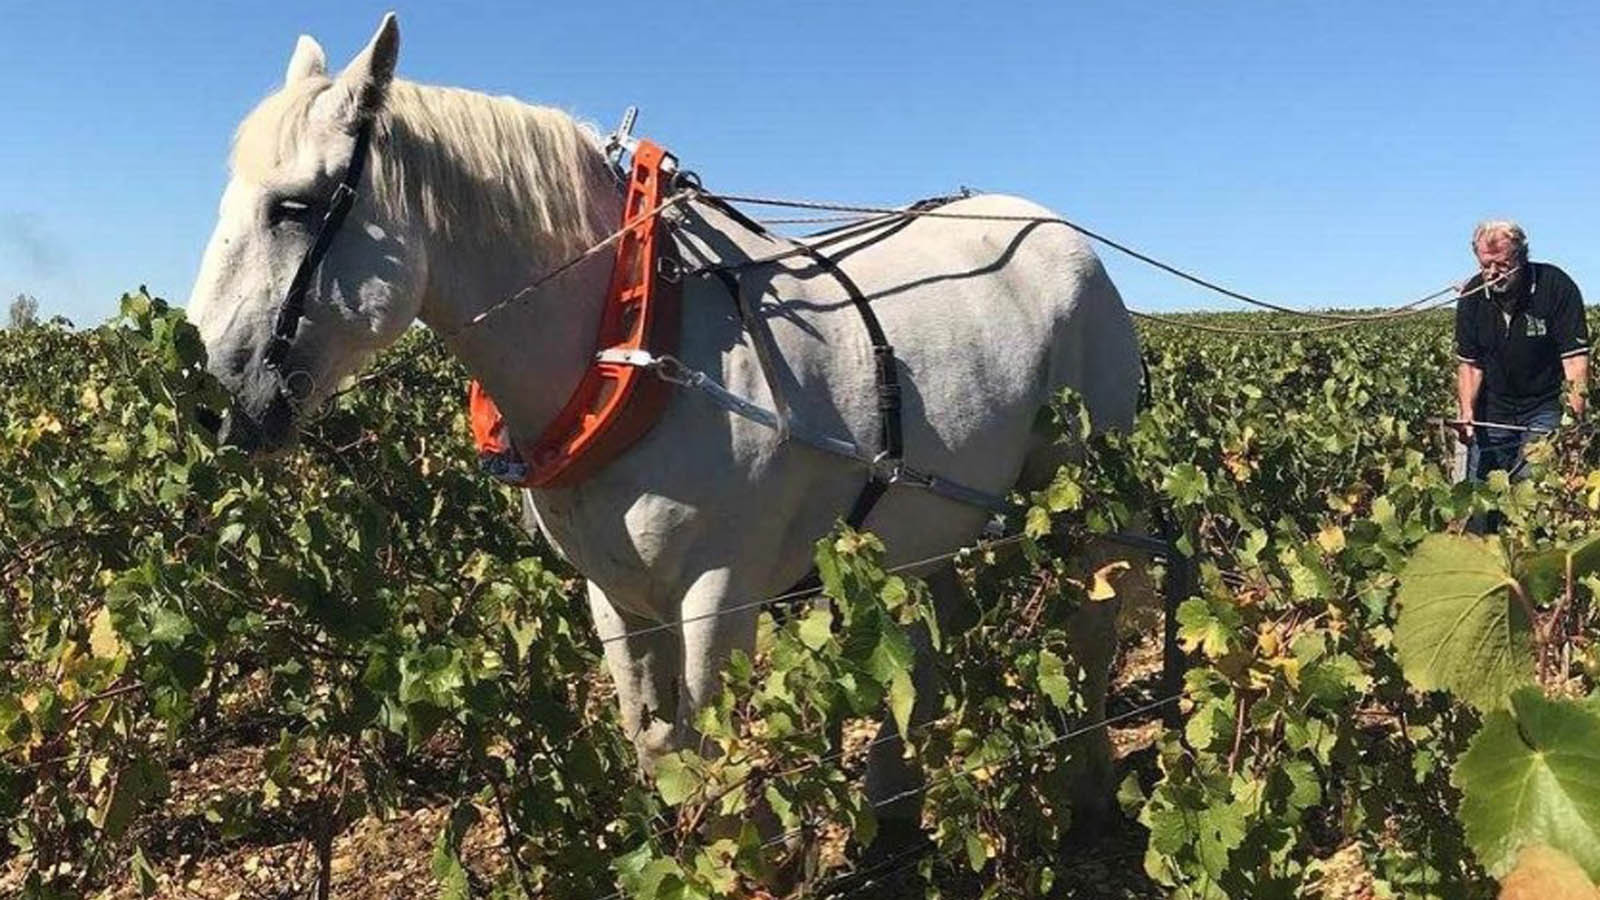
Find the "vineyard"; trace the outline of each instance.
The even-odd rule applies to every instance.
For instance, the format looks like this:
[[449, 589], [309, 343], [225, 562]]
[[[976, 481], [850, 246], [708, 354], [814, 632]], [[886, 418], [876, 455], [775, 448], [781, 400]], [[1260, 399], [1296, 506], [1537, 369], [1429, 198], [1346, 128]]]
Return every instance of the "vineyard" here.
[[[517, 495], [479, 473], [465, 418], [465, 374], [426, 331], [414, 329], [321, 412], [292, 453], [261, 463], [216, 443], [198, 413], [225, 405], [184, 314], [141, 292], [124, 297], [119, 319], [89, 332], [49, 325], [0, 336], [0, 892], [34, 898], [368, 896], [662, 898], [801, 896], [1175, 896], [1195, 898], [1593, 896], [1600, 870], [1600, 719], [1596, 592], [1600, 585], [1600, 453], [1586, 419], [1533, 446], [1529, 479], [1452, 484], [1447, 436], [1429, 421], [1454, 408], [1449, 310], [1313, 334], [1242, 335], [1142, 324], [1152, 397], [1131, 433], [1086, 436], [1070, 395], [1056, 409], [1064, 440], [1084, 440], [1089, 451], [1018, 508], [1005, 539], [956, 557], [974, 606], [961, 621], [936, 621], [922, 583], [886, 568], [876, 538], [842, 529], [816, 546], [827, 604], [793, 605], [764, 618], [755, 658], [735, 657], [724, 694], [697, 723], [719, 752], [671, 756], [646, 784], [618, 720], [577, 575], [520, 526]], [[880, 819], [862, 792], [863, 721], [885, 707], [904, 722], [914, 699], [937, 711], [907, 742], [926, 770], [925, 844], [884, 862], [862, 859]], [[1116, 801], [1129, 822], [1109, 840], [1075, 831], [1069, 785], [1076, 737], [1107, 724], [1138, 729], [1121, 747]], [[1082, 604], [1123, 602], [1127, 654], [1107, 722], [1087, 708], [1067, 622]], [[1179, 570], [1195, 573], [1175, 614], [1188, 673], [1170, 689], [1159, 677], [1160, 587]], [[929, 624], [942, 651], [940, 697], [909, 696], [907, 626]], [[1091, 539], [1160, 525], [1187, 566]], [[425, 822], [425, 841], [381, 856], [353, 839], [397, 821]], [[1177, 321], [1260, 333], [1294, 328], [1283, 315], [1181, 316]], [[1464, 534], [1467, 519], [1494, 509], [1506, 518], [1497, 538]]]

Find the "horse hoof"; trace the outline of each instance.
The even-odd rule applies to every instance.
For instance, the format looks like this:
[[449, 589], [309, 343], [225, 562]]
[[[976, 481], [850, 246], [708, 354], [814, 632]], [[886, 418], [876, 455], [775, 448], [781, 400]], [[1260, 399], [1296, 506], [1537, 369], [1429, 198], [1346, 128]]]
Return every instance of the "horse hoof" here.
[[862, 855], [862, 863], [869, 865], [882, 862], [885, 857], [903, 853], [914, 848], [931, 847], [933, 842], [923, 831], [918, 820], [903, 818], [885, 818], [880, 820], [873, 840]]
[[1113, 794], [1098, 792], [1092, 795], [1075, 799], [1072, 805], [1072, 817], [1067, 836], [1073, 843], [1094, 843], [1109, 833], [1118, 832], [1123, 816]]
[[878, 898], [894, 898], [902, 896], [923, 896], [919, 891], [913, 890], [919, 883], [916, 873], [918, 860], [936, 848], [935, 842], [923, 831], [916, 820], [904, 818], [886, 818], [880, 820], [872, 843], [858, 853], [854, 871], [825, 886], [820, 897], [851, 896], [870, 889]]

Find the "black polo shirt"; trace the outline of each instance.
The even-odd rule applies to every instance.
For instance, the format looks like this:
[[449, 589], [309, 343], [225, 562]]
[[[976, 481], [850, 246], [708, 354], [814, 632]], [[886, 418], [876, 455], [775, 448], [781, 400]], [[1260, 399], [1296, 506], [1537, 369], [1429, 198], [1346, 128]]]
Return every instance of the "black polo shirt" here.
[[1522, 414], [1559, 399], [1564, 378], [1562, 359], [1589, 353], [1589, 338], [1581, 293], [1571, 278], [1557, 267], [1547, 263], [1528, 263], [1533, 278], [1525, 278], [1519, 291], [1501, 298], [1481, 292], [1482, 274], [1474, 276], [1463, 288], [1463, 295], [1457, 304], [1455, 330], [1458, 359], [1482, 370], [1484, 376], [1475, 417]]

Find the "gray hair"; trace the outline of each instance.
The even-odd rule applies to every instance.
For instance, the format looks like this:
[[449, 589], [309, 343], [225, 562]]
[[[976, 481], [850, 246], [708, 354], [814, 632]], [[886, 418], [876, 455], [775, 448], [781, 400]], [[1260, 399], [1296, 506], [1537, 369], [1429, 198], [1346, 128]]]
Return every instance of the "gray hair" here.
[[1524, 230], [1515, 220], [1489, 219], [1481, 222], [1475, 227], [1471, 245], [1474, 252], [1482, 243], [1493, 243], [1509, 242], [1516, 248], [1519, 258], [1526, 260], [1528, 256], [1528, 240]]

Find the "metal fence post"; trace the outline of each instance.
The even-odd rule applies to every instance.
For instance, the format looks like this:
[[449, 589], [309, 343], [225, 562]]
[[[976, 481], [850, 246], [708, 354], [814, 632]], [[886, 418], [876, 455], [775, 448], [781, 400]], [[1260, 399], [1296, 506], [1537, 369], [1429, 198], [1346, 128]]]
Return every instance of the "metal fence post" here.
[[[1172, 696], [1182, 691], [1188, 661], [1179, 643], [1177, 612], [1180, 605], [1194, 593], [1196, 571], [1194, 561], [1177, 549], [1177, 530], [1166, 515], [1157, 513], [1163, 536], [1169, 547], [1163, 596], [1164, 602], [1164, 627], [1162, 685], [1162, 696]], [[1167, 704], [1163, 710], [1163, 723], [1171, 729], [1182, 725], [1182, 712], [1177, 704]]]

